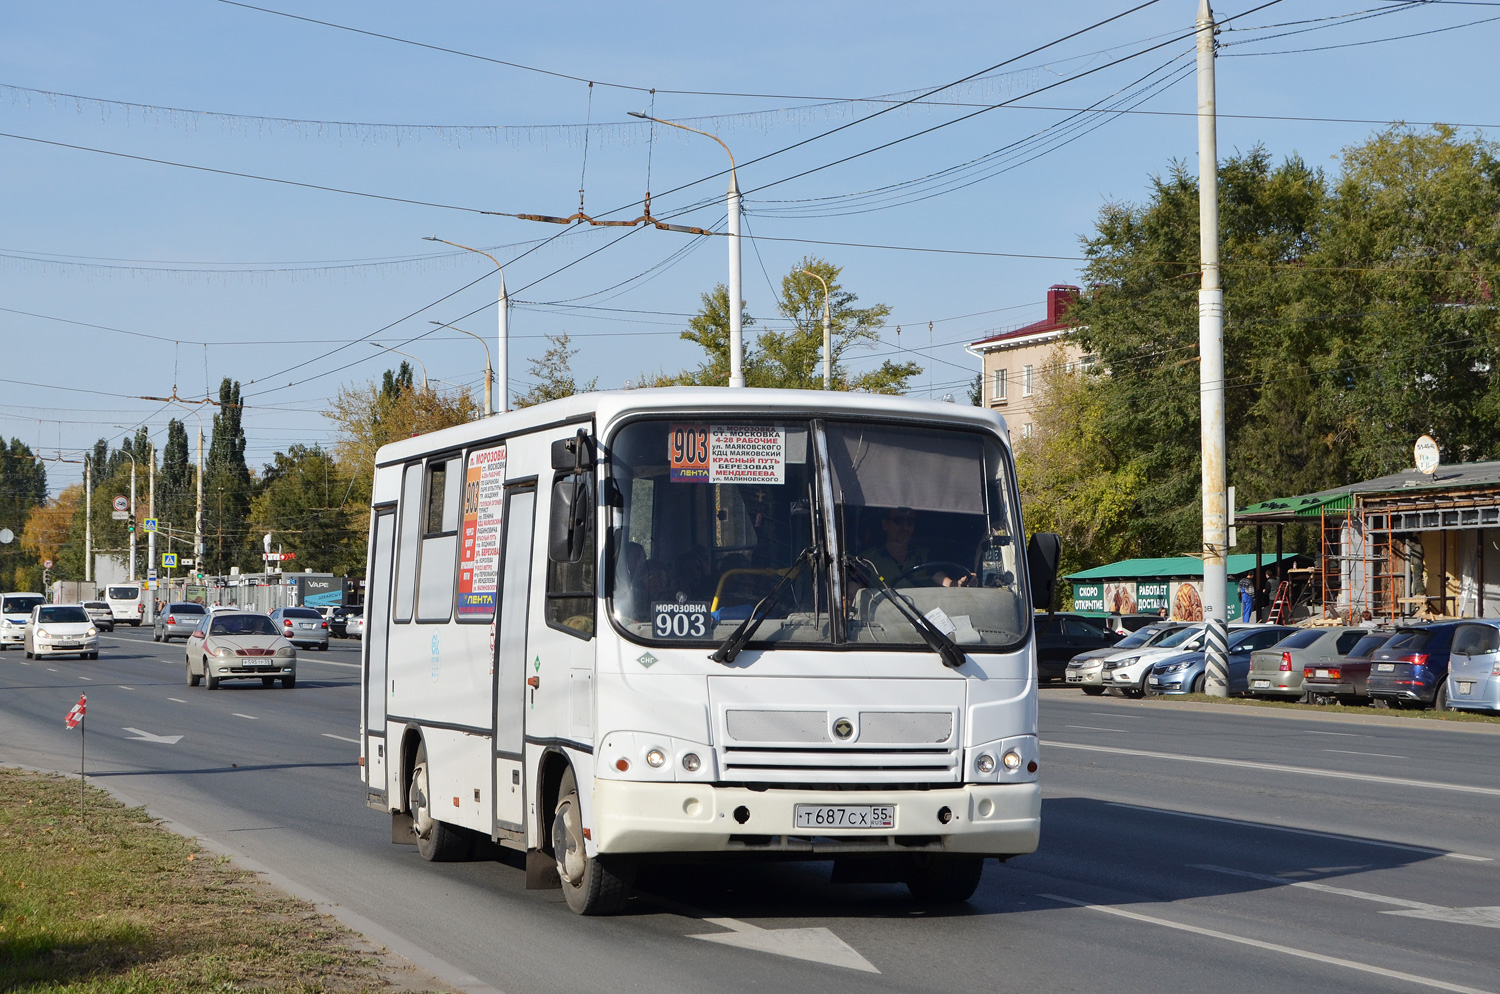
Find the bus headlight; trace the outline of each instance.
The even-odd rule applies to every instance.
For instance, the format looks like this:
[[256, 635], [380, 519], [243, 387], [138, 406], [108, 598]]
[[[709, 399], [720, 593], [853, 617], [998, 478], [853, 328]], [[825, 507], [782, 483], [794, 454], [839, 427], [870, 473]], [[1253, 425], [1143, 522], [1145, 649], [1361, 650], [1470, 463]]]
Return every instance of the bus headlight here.
[[666, 758], [662, 750], [658, 748], [653, 748], [646, 753], [646, 761], [649, 766], [653, 768], [660, 768], [664, 765]]
[[1022, 761], [1021, 754], [1013, 749], [1006, 752], [1002, 758], [1002, 763], [1008, 771], [1016, 771], [1021, 765]]
[[979, 773], [987, 775], [994, 771], [996, 763], [994, 757], [986, 753], [979, 756], [976, 762], [976, 767]]
[[700, 769], [701, 765], [700, 757], [695, 753], [690, 752], [683, 755], [681, 759], [681, 765], [684, 770], [691, 773], [696, 772]]

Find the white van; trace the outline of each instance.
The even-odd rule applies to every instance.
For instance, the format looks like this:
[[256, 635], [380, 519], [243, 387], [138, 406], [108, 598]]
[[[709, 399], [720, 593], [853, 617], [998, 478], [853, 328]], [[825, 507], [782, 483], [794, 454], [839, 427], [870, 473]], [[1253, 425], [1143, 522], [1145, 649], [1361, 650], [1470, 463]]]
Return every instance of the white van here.
[[369, 805], [393, 817], [393, 841], [414, 843], [429, 861], [465, 858], [478, 838], [526, 851], [528, 886], [561, 886], [573, 911], [594, 915], [619, 909], [638, 861], [710, 853], [756, 858], [872, 857], [923, 900], [967, 900], [978, 884], [983, 860], [1035, 851], [1040, 820], [1033, 602], [1048, 603], [1056, 571], [1056, 536], [1024, 540], [1008, 433], [1000, 416], [979, 408], [853, 393], [672, 387], [581, 395], [390, 444], [377, 453], [367, 577], [360, 760]]
[[45, 594], [33, 592], [8, 592], [0, 594], [0, 650], [15, 648], [20, 649], [24, 647], [24, 636], [34, 607], [48, 603]]
[[144, 619], [145, 607], [143, 588], [138, 584], [109, 584], [104, 591], [104, 599], [108, 604], [116, 624], [128, 624], [134, 627], [139, 627]]

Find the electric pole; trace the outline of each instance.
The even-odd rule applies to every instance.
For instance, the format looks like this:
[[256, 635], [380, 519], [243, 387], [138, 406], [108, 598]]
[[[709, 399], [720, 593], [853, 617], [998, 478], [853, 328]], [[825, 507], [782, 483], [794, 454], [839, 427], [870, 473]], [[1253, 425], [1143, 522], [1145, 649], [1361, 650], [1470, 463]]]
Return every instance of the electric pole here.
[[1197, 18], [1197, 51], [1201, 288], [1199, 294], [1199, 318], [1203, 584], [1202, 597], [1205, 626], [1206, 692], [1213, 696], [1227, 696], [1227, 528], [1223, 364], [1223, 294], [1220, 278], [1214, 61], [1215, 22], [1208, 0], [1200, 0]]

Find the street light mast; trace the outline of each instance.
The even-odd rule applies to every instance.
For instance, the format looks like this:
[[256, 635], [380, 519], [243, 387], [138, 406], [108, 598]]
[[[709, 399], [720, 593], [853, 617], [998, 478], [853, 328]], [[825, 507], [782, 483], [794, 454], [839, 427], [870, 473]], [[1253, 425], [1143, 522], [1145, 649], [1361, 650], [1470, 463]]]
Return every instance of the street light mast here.
[[485, 256], [496, 266], [500, 279], [498, 298], [497, 348], [495, 356], [495, 367], [498, 380], [499, 395], [498, 404], [494, 409], [501, 413], [509, 411], [508, 350], [508, 314], [509, 300], [506, 288], [504, 270], [500, 263], [488, 252], [434, 236], [424, 236], [424, 240], [437, 242]]
[[804, 269], [800, 271], [819, 280], [824, 289], [823, 326], [823, 350], [824, 368], [823, 372], [824, 390], [831, 390], [831, 318], [828, 283], [825, 279], [815, 272], [808, 269]]

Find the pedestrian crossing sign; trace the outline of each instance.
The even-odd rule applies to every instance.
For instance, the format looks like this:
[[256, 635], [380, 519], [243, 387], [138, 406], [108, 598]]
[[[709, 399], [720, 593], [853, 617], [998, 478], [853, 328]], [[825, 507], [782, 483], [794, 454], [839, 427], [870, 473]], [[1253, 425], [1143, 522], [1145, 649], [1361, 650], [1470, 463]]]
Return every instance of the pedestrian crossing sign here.
[[178, 557], [176, 553], [162, 553], [162, 568], [175, 568], [178, 564]]

